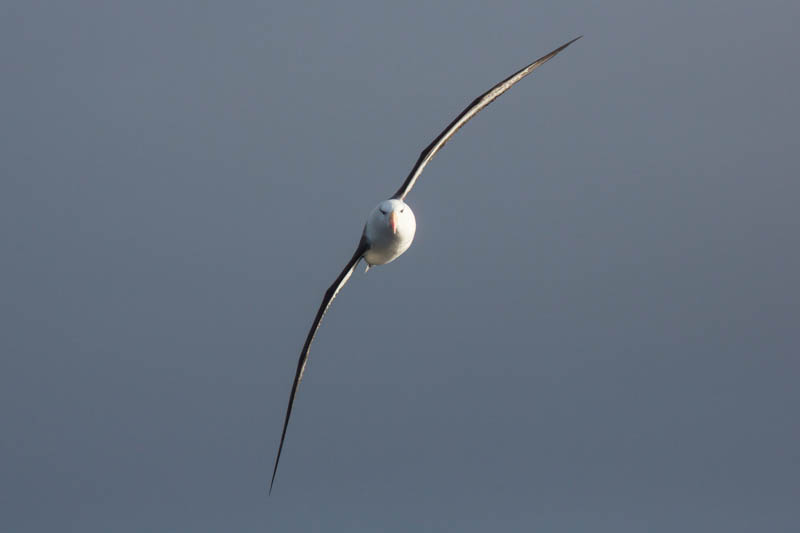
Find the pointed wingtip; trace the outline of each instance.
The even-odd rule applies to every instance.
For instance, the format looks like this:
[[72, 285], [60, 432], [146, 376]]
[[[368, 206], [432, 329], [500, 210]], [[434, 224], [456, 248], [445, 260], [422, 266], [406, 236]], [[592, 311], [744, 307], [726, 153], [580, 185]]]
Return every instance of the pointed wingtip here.
[[542, 57], [537, 60], [528, 67], [530, 69], [528, 73], [537, 67], [553, 58], [562, 51], [575, 42], [583, 37], [583, 35], [581, 35], [575, 38], [574, 38]]
[[583, 35], [579, 35], [579, 36], [569, 41], [560, 47], [556, 50], [556, 53], [559, 52], [572, 44], [583, 37]]
[[[282, 438], [274, 467], [273, 472], [270, 483], [268, 492], [268, 496], [270, 496], [272, 491], [277, 472], [277, 469], [282, 449], [283, 442], [283, 438]], [[284, 428], [284, 437], [285, 435], [285, 426]]]
[[271, 492], [272, 492], [275, 479], [275, 476], [276, 470], [273, 474], [269, 487], [268, 494], [268, 496], [271, 496]]
[[276, 459], [276, 461], [271, 479], [268, 492], [268, 496], [271, 496], [271, 494], [276, 476], [278, 463], [280, 456], [280, 452], [282, 448], [282, 441], [279, 449], [278, 456]]

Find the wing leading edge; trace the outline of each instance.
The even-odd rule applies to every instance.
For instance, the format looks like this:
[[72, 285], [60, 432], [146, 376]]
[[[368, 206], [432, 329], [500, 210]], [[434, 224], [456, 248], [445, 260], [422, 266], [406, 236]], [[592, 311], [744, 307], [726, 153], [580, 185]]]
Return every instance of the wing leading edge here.
[[474, 116], [519, 81], [531, 73], [537, 68], [545, 63], [567, 47], [583, 36], [579, 36], [533, 62], [499, 83], [472, 101], [422, 152], [403, 184], [392, 197], [403, 201], [428, 163], [455, 133]]
[[284, 423], [269, 490], [270, 494], [273, 486], [293, 406], [299, 384], [302, 379], [308, 357], [310, 346], [325, 314], [335, 297], [349, 279], [363, 255], [368, 249], [367, 239], [363, 235], [356, 251], [331, 286], [326, 291], [308, 334], [300, 354], [296, 373], [290, 395]]

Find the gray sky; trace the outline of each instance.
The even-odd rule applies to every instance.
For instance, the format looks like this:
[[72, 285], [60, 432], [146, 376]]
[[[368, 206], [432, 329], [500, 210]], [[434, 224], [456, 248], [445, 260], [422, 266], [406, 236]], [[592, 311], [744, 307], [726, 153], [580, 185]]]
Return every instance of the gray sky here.
[[[0, 10], [0, 241], [2, 292], [0, 311], [0, 530], [12, 532], [400, 531], [786, 532], [800, 529], [799, 324], [800, 251], [797, 23], [800, 4], [788, 1], [528, 2], [405, 2], [387, 6], [372, 2], [78, 2], [5, 2]], [[581, 33], [586, 36], [473, 119], [433, 160], [408, 198], [419, 223], [415, 243], [396, 263], [353, 276], [320, 329], [298, 399], [272, 498], [265, 494], [299, 349], [323, 292], [351, 255], [368, 211], [397, 188], [422, 148], [474, 97], [521, 66]]]

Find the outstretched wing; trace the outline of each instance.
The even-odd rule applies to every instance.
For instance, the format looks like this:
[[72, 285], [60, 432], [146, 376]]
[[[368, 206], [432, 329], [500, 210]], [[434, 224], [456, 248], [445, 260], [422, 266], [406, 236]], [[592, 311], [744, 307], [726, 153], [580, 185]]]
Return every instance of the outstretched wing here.
[[470, 103], [434, 140], [431, 144], [424, 149], [404, 182], [392, 198], [403, 200], [413, 186], [427, 164], [455, 133], [460, 128], [474, 116], [498, 97], [522, 79], [563, 50], [583, 36], [579, 36], [535, 61], [496, 85]]
[[368, 248], [367, 239], [363, 235], [355, 252], [342, 271], [333, 283], [327, 290], [325, 294], [309, 331], [300, 355], [296, 372], [290, 395], [284, 423], [269, 490], [271, 492], [274, 482], [292, 410], [298, 387], [303, 375], [308, 358], [310, 346], [319, 327], [322, 319], [335, 297], [351, 276], [361, 258]]

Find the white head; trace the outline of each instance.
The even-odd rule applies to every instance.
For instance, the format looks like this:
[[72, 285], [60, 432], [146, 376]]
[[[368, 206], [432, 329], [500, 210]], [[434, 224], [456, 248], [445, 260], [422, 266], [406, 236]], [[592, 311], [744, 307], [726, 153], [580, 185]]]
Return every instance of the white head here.
[[413, 237], [416, 226], [415, 217], [410, 207], [401, 200], [394, 199], [390, 199], [382, 202], [374, 209], [370, 217], [376, 223], [383, 225], [389, 229], [393, 235], [400, 234], [405, 237]]

